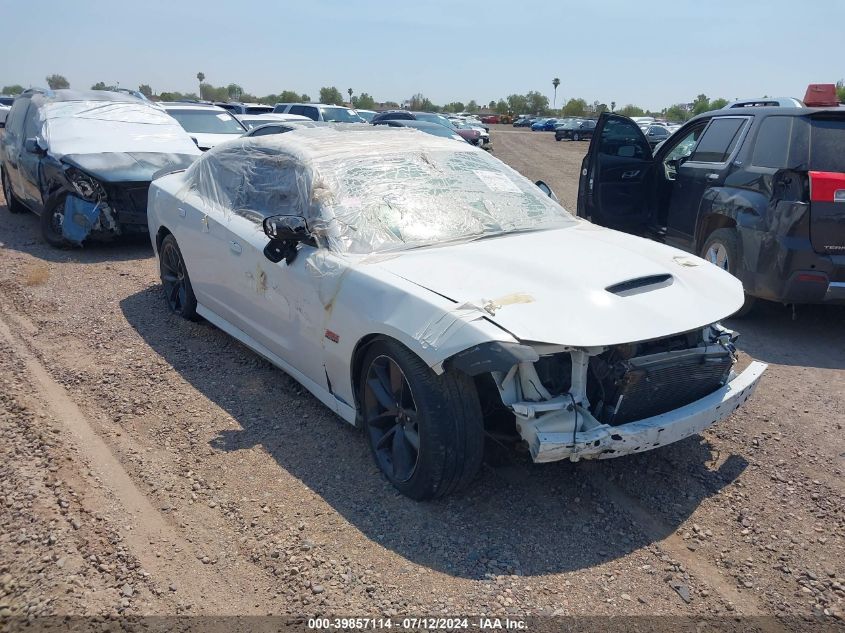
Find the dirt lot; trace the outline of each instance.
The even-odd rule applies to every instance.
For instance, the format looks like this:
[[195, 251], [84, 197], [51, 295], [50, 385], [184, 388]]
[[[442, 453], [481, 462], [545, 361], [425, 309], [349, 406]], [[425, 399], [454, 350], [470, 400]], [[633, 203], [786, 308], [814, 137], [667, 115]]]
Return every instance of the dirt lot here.
[[[0, 487], [0, 616], [51, 614], [335, 614], [339, 615], [580, 614], [804, 615], [845, 612], [845, 310], [828, 308], [802, 308], [796, 321], [784, 307], [768, 306], [746, 320], [727, 324], [741, 330], [744, 355], [771, 363], [758, 392], [744, 408], [704, 435], [645, 454], [597, 463], [532, 465], [516, 454], [507, 465], [487, 466], [467, 492], [439, 502], [419, 504], [399, 496], [378, 474], [362, 436], [326, 410], [291, 379], [207, 323], [187, 323], [166, 313], [150, 245], [141, 241], [57, 252], [41, 242], [35, 215], [13, 215], [0, 206]], [[531, 178], [546, 178], [568, 208], [574, 208], [578, 170], [586, 143], [555, 142], [551, 134], [493, 128], [494, 154]]]

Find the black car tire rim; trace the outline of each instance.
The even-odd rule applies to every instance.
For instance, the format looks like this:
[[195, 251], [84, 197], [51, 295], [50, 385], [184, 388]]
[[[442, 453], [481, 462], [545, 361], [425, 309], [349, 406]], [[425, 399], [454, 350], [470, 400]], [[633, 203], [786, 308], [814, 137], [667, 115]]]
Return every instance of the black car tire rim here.
[[51, 212], [49, 225], [50, 231], [58, 237], [63, 236], [64, 206], [64, 201], [61, 201]]
[[171, 311], [178, 313], [182, 311], [187, 301], [187, 279], [183, 260], [177, 248], [172, 243], [168, 242], [163, 245], [161, 256], [161, 277], [168, 305]]
[[398, 482], [407, 482], [412, 478], [417, 468], [420, 454], [419, 415], [409, 383], [403, 371], [393, 359], [385, 355], [380, 355], [374, 359], [368, 368], [364, 388], [364, 411], [367, 431], [380, 468]]

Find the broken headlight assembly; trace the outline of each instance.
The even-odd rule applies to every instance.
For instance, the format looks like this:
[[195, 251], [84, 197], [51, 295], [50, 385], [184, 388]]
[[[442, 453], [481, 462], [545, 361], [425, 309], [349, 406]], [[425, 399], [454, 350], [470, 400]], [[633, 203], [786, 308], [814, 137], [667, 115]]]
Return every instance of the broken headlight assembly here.
[[76, 169], [70, 169], [67, 173], [67, 178], [78, 196], [84, 200], [91, 202], [105, 202], [107, 196], [104, 188], [100, 183], [86, 174]]

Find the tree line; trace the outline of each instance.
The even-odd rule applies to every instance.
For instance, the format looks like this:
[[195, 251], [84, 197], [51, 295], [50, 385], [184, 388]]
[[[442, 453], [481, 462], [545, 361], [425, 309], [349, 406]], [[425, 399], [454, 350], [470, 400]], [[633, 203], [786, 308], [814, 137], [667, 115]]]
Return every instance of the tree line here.
[[[653, 116], [665, 118], [672, 121], [684, 121], [703, 112], [724, 107], [729, 102], [723, 98], [710, 99], [704, 94], [700, 94], [690, 103], [673, 104], [658, 111], [650, 111], [630, 103], [617, 108], [615, 100], [608, 104], [595, 101], [591, 103], [582, 98], [570, 98], [559, 108], [549, 106], [549, 98], [538, 91], [530, 91], [524, 94], [512, 94], [486, 104], [486, 109], [501, 115], [514, 115], [524, 114], [546, 116], [595, 116], [605, 111], [612, 111], [627, 116]], [[156, 95], [148, 84], [141, 84], [137, 90], [148, 97], [164, 101], [195, 100], [256, 102], [264, 104], [312, 102], [310, 95], [290, 90], [284, 90], [277, 94], [258, 96], [247, 92], [239, 84], [231, 83], [225, 86], [216, 86], [205, 81], [205, 74], [200, 72], [196, 75], [198, 83], [198, 92], [165, 91]], [[373, 109], [377, 107], [397, 108], [407, 104], [410, 110], [477, 113], [483, 108], [474, 99], [467, 102], [455, 101], [440, 105], [436, 104], [421, 93], [414, 94], [403, 104], [390, 101], [379, 103], [367, 92], [356, 94], [351, 87], [346, 90], [347, 97], [334, 85], [319, 89], [319, 103], [340, 104], [349, 103], [354, 107], [362, 109]], [[62, 89], [71, 87], [69, 81], [61, 74], [51, 74], [44, 79], [51, 89]], [[25, 91], [21, 84], [3, 86], [1, 94], [14, 95]], [[114, 90], [118, 86], [104, 82], [98, 82], [90, 87], [94, 90]], [[845, 103], [845, 81], [841, 80], [836, 84], [839, 101]], [[560, 81], [556, 78], [553, 82], [555, 98]]]

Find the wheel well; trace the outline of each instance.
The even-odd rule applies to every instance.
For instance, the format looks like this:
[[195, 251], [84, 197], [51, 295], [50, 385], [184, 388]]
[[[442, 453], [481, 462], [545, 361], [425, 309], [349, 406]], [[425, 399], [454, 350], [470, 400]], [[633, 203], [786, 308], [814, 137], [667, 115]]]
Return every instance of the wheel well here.
[[715, 214], [706, 216], [699, 225], [696, 243], [696, 254], [699, 254], [705, 242], [714, 231], [725, 228], [736, 228], [736, 220], [725, 215]]
[[164, 238], [168, 235], [173, 234], [165, 227], [163, 226], [159, 228], [157, 233], [155, 242], [156, 246], [156, 252], [158, 253], [160, 250], [161, 244]]
[[367, 348], [374, 342], [381, 339], [388, 340], [395, 340], [388, 336], [381, 334], [370, 334], [361, 338], [357, 343], [352, 353], [351, 366], [351, 376], [353, 396], [356, 404], [356, 412], [358, 409], [358, 391], [359, 381], [363, 367], [362, 367]]

